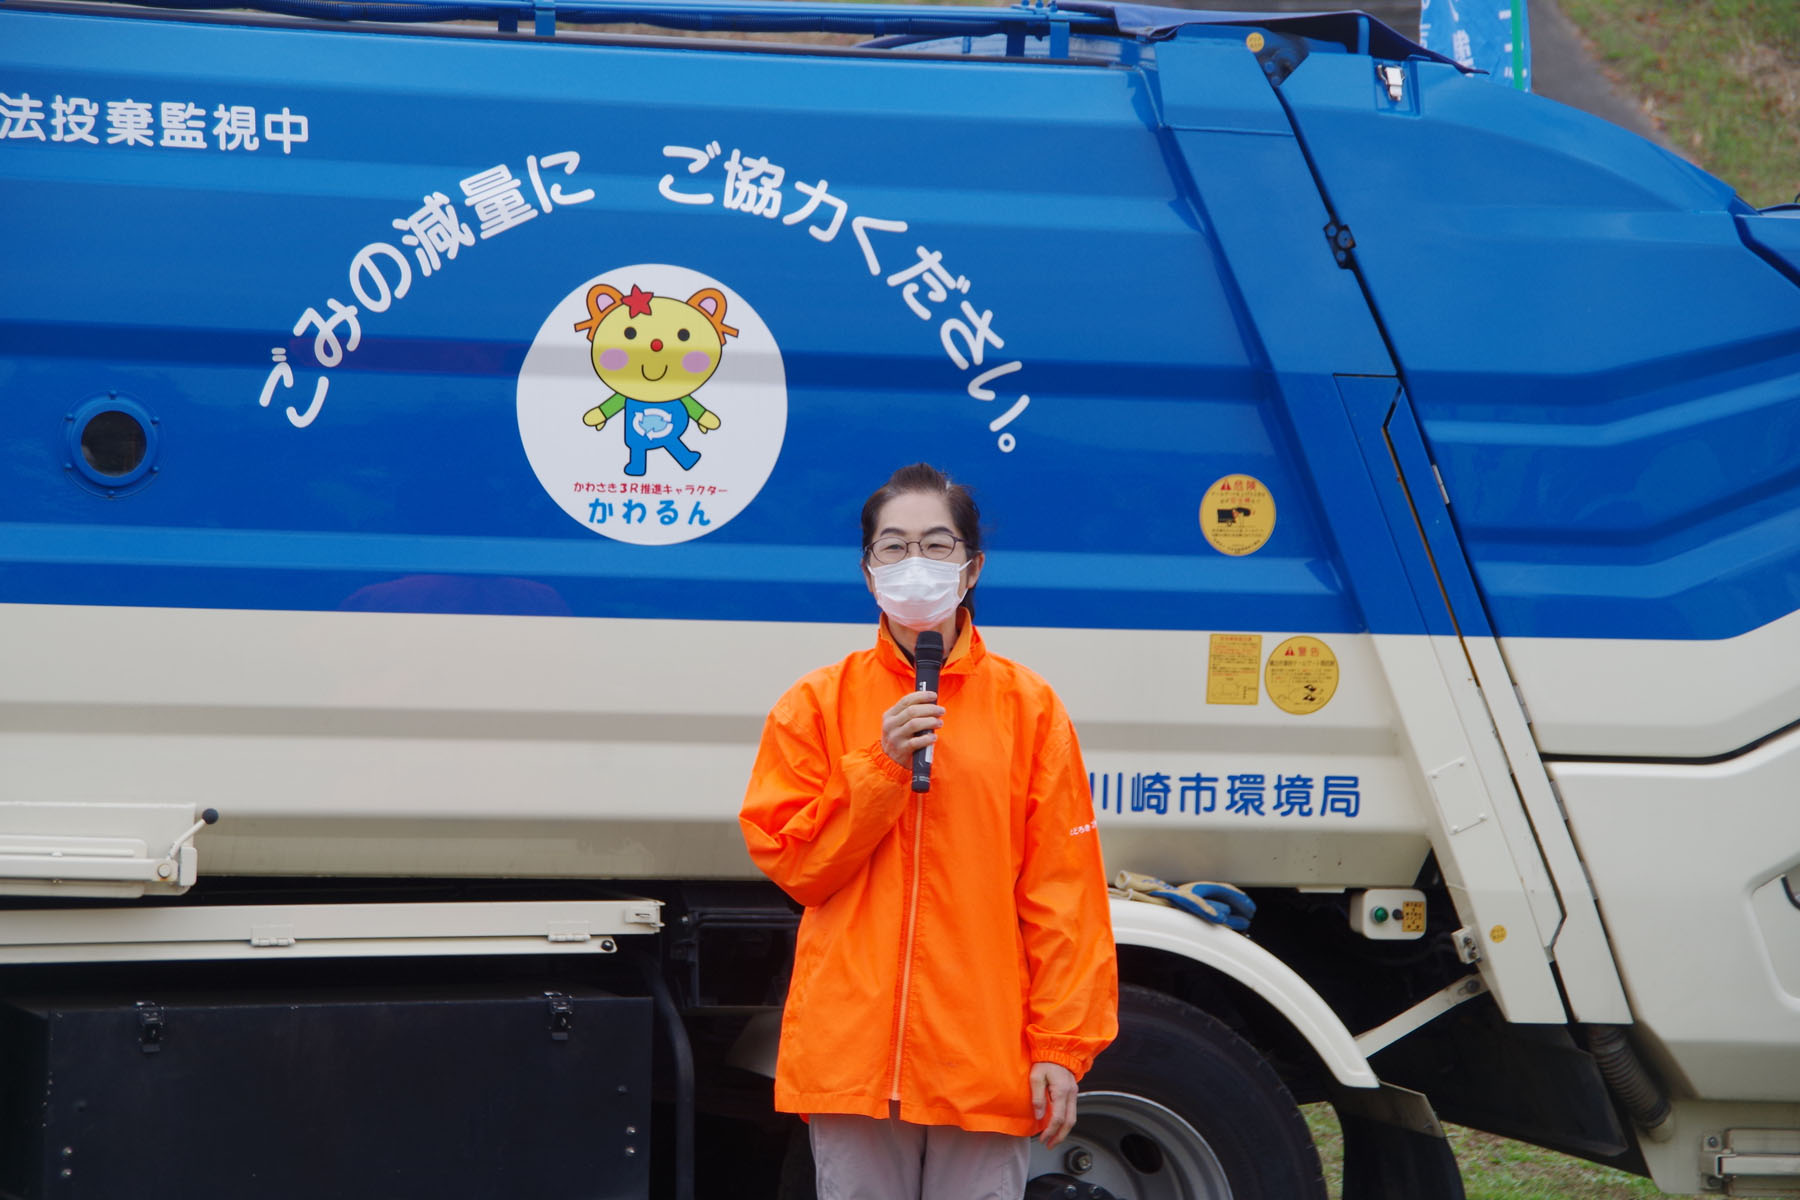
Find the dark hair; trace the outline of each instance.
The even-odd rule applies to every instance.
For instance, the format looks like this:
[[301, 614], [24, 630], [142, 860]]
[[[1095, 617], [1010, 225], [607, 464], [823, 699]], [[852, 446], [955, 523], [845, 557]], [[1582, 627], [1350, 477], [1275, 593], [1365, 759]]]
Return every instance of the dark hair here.
[[[965, 543], [968, 560], [973, 560], [981, 551], [980, 511], [970, 489], [965, 485], [953, 482], [947, 474], [932, 465], [921, 462], [898, 468], [884, 485], [868, 497], [861, 509], [862, 544], [865, 554], [874, 537], [881, 510], [892, 500], [904, 494], [924, 493], [942, 496], [948, 507], [956, 535]], [[961, 606], [973, 614], [973, 586], [965, 595]]]

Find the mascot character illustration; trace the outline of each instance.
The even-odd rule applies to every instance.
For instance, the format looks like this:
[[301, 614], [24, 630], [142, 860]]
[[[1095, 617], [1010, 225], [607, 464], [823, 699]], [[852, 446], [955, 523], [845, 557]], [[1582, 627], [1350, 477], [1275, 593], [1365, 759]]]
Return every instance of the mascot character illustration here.
[[705, 434], [720, 427], [721, 419], [692, 396], [716, 371], [726, 338], [739, 332], [724, 322], [726, 300], [718, 289], [703, 289], [684, 301], [652, 295], [633, 284], [629, 296], [606, 284], [597, 284], [586, 295], [589, 318], [573, 326], [591, 340], [591, 361], [598, 377], [613, 394], [583, 415], [585, 424], [599, 431], [623, 411], [623, 438], [629, 454], [625, 475], [644, 476], [650, 451], [663, 448], [685, 470], [691, 470], [702, 456], [681, 441], [691, 421]]

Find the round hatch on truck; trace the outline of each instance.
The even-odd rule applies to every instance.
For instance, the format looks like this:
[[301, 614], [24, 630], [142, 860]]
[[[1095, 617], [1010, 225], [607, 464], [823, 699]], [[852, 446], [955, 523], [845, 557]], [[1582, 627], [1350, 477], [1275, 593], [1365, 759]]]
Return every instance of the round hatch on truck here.
[[159, 421], [132, 398], [113, 392], [93, 397], [65, 416], [65, 469], [74, 480], [88, 489], [113, 498], [141, 488], [155, 475], [159, 448]]

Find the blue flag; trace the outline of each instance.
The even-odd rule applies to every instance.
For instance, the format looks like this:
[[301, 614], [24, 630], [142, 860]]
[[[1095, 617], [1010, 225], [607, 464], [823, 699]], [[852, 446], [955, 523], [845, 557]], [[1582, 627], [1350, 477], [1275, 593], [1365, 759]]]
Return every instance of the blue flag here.
[[1492, 80], [1523, 91], [1530, 91], [1530, 55], [1526, 0], [1421, 0], [1420, 45], [1456, 60], [1461, 65], [1488, 72]]

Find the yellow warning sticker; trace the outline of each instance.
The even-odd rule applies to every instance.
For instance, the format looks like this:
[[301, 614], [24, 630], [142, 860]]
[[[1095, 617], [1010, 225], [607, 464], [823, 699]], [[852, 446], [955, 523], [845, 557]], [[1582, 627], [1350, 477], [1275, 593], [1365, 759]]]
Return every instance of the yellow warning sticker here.
[[1256, 478], [1245, 475], [1229, 475], [1216, 481], [1204, 495], [1199, 514], [1199, 522], [1203, 535], [1214, 548], [1227, 555], [1240, 556], [1251, 554], [1262, 547], [1272, 535], [1276, 518], [1275, 504], [1266, 487]]
[[1213, 634], [1210, 639], [1206, 699], [1209, 704], [1255, 705], [1259, 699], [1259, 677], [1261, 665], [1261, 634]]
[[1266, 43], [1264, 37], [1260, 32], [1254, 31], [1247, 36], [1246, 41], [1247, 48], [1253, 52], [1260, 52]]
[[1302, 715], [1318, 711], [1333, 697], [1339, 680], [1339, 667], [1335, 655], [1324, 642], [1309, 636], [1295, 636], [1278, 645], [1267, 660], [1265, 683], [1271, 700], [1285, 712]]
[[1426, 928], [1426, 902], [1409, 900], [1402, 903], [1402, 931], [1408, 933], [1424, 933]]

